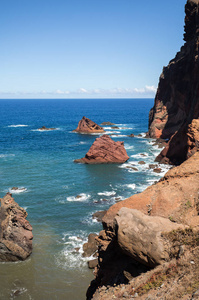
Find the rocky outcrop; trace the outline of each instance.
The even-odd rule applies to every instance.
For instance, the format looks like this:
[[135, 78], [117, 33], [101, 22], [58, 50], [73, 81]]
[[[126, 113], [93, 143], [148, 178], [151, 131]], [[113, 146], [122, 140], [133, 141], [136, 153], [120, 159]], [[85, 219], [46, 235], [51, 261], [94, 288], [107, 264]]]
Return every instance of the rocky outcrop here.
[[37, 130], [44, 131], [56, 130], [56, 128], [48, 128], [44, 126], [43, 126]]
[[91, 120], [87, 118], [84, 115], [83, 118], [79, 121], [78, 126], [73, 132], [84, 133], [88, 134], [97, 133], [103, 133], [105, 132], [103, 128]]
[[115, 124], [108, 121], [109, 122], [104, 122], [100, 124], [103, 126], [111, 126], [115, 125]]
[[[92, 299], [93, 295], [98, 288], [102, 286], [122, 284], [133, 281], [133, 278], [142, 278], [144, 273], [157, 266], [167, 263], [173, 258], [178, 259], [184, 252], [184, 245], [192, 243], [185, 240], [191, 236], [189, 228], [199, 228], [199, 201], [198, 197], [199, 191], [199, 152], [196, 153], [179, 166], [171, 169], [165, 175], [159, 182], [147, 188], [144, 192], [137, 194], [110, 207], [102, 220], [104, 230], [101, 231], [96, 239], [99, 245], [98, 256], [98, 265], [95, 271], [96, 278], [91, 284], [88, 290], [87, 299]], [[171, 239], [169, 237], [171, 233], [177, 236]], [[181, 233], [183, 238], [178, 240]], [[181, 231], [178, 235], [179, 227]], [[196, 232], [196, 241], [198, 236]], [[104, 295], [104, 299], [108, 299]], [[93, 299], [99, 299], [94, 297]]]
[[1, 203], [0, 214], [0, 261], [13, 261], [24, 260], [31, 254], [32, 250], [32, 241], [33, 237], [32, 232], [32, 227], [26, 219], [28, 213], [16, 203], [9, 192], [2, 199], [0, 199]]
[[129, 159], [129, 156], [128, 156], [124, 147], [124, 143], [119, 141], [116, 142], [111, 139], [108, 135], [103, 135], [95, 140], [93, 144], [87, 153], [84, 158], [75, 160], [75, 162], [79, 163], [94, 164], [119, 163], [123, 163]]
[[157, 162], [178, 165], [193, 155], [199, 148], [199, 119], [193, 119], [191, 123], [191, 124], [183, 126], [173, 135], [171, 139], [167, 145], [160, 153], [157, 157], [156, 160]]
[[[153, 138], [159, 138], [170, 139], [173, 141], [168, 146], [168, 150], [161, 154], [166, 156], [168, 162], [175, 163], [180, 163], [185, 159], [186, 159], [189, 146], [183, 140], [187, 139], [189, 127], [193, 119], [199, 119], [199, 34], [199, 2], [195, 0], [188, 0], [185, 9], [186, 14], [185, 21], [185, 32], [184, 37], [185, 43], [174, 59], [170, 61], [169, 65], [163, 68], [159, 83], [154, 106], [150, 112], [149, 119], [149, 136]], [[179, 151], [179, 143], [181, 143], [183, 148], [181, 148], [180, 159], [178, 159]]]

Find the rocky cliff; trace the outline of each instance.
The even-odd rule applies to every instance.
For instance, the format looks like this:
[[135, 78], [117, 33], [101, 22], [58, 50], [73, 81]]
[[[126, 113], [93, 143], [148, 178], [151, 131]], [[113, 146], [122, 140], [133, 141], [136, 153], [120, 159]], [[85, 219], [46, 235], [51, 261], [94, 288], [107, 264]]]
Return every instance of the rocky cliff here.
[[16, 203], [9, 192], [2, 199], [0, 199], [1, 203], [0, 212], [0, 261], [12, 261], [25, 260], [32, 252], [32, 241], [33, 237], [32, 232], [32, 227], [26, 219], [28, 213]]
[[[154, 107], [151, 109], [149, 117], [149, 136], [153, 138], [158, 138], [171, 139], [168, 149], [162, 153], [162, 157], [166, 157], [166, 161], [176, 164], [179, 164], [185, 160], [190, 154], [189, 149], [189, 145], [187, 142], [189, 134], [188, 131], [190, 128], [192, 121], [199, 118], [199, 2], [196, 0], [188, 0], [185, 7], [185, 11], [186, 15], [185, 20], [185, 30], [184, 37], [185, 43], [174, 59], [169, 62], [168, 66], [163, 68], [163, 71], [160, 77], [159, 84], [155, 100]], [[181, 149], [179, 154], [179, 148]]]
[[80, 163], [92, 164], [115, 163], [123, 163], [129, 159], [129, 156], [128, 156], [124, 147], [124, 143], [119, 141], [116, 142], [111, 139], [108, 135], [102, 135], [101, 137], [97, 138], [96, 139], [93, 144], [89, 150], [86, 154], [84, 158], [79, 159], [75, 160], [75, 162]]
[[[153, 185], [140, 194], [136, 194], [125, 200], [117, 203], [110, 208], [102, 219], [104, 229], [100, 233], [97, 239], [99, 245], [98, 256], [98, 265], [95, 271], [96, 277], [89, 288], [87, 295], [87, 299], [114, 299], [113, 295], [117, 294], [118, 299], [123, 298], [124, 291], [126, 293], [125, 298], [130, 299], [143, 284], [146, 284], [152, 274], [156, 274], [160, 267], [162, 274], [161, 284], [166, 277], [162, 275], [168, 272], [169, 262], [177, 266], [180, 258], [185, 259], [191, 258], [188, 246], [194, 245], [191, 251], [197, 251], [199, 244], [198, 240], [199, 234], [199, 201], [198, 197], [199, 191], [199, 152], [197, 152], [180, 166], [170, 169], [158, 183]], [[114, 286], [119, 286], [109, 292], [108, 286]], [[172, 296], [164, 299], [178, 299]], [[151, 290], [156, 286], [151, 286]], [[177, 273], [179, 276], [180, 268]], [[199, 280], [197, 286], [199, 289]], [[188, 272], [184, 270], [184, 274]]]

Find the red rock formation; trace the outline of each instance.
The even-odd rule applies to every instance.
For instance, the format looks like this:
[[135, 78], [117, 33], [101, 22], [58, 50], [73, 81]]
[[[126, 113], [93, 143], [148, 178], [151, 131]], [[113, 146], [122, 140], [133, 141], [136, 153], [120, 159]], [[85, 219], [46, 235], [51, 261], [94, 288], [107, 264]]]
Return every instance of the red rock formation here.
[[[186, 14], [185, 21], [185, 32], [184, 37], [185, 43], [174, 59], [170, 61], [169, 65], [163, 68], [159, 83], [154, 106], [150, 112], [149, 119], [149, 136], [153, 138], [171, 138], [175, 140], [169, 148], [174, 147], [174, 145], [179, 144], [179, 140], [186, 139], [188, 129], [193, 119], [199, 119], [199, 2], [196, 0], [188, 0], [185, 9]], [[170, 162], [177, 161], [182, 162], [187, 155], [187, 150], [185, 146], [181, 151], [181, 159], [178, 161], [178, 150], [177, 148], [174, 155], [174, 149], [167, 152], [166, 156]], [[174, 134], [179, 131], [181, 131], [179, 135]]]
[[[153, 216], [159, 216], [172, 219], [179, 223], [183, 223], [189, 225], [194, 225], [196, 220], [199, 225], [199, 202], [198, 198], [199, 188], [198, 181], [199, 183], [199, 152], [197, 152], [191, 157], [179, 166], [171, 169], [165, 175], [158, 183], [149, 187], [140, 194], [136, 194], [127, 199], [117, 203], [110, 207], [103, 219], [104, 227], [112, 230], [114, 226], [113, 220], [119, 210], [123, 207], [134, 209], [137, 209], [146, 214]], [[188, 209], [186, 209], [187, 205], [187, 201], [190, 204]]]
[[26, 219], [28, 213], [16, 203], [9, 192], [2, 199], [0, 199], [1, 203], [0, 214], [0, 261], [13, 261], [24, 260], [31, 254], [32, 250], [32, 241], [33, 237], [32, 232], [32, 227]]
[[105, 132], [103, 128], [91, 120], [85, 117], [84, 117], [79, 121], [78, 126], [74, 131], [75, 132], [91, 134], [92, 133], [103, 133]]
[[161, 152], [158, 156], [157, 155], [156, 161], [163, 163], [170, 163], [178, 165], [179, 164], [193, 155], [199, 148], [199, 119], [193, 119], [191, 123], [192, 124], [182, 126], [171, 138], [168, 144]]
[[129, 159], [129, 158], [124, 147], [124, 143], [119, 141], [116, 142], [111, 139], [108, 135], [103, 135], [95, 140], [93, 144], [87, 153], [84, 158], [75, 160], [75, 162], [81, 163], [92, 164], [117, 163], [123, 163]]

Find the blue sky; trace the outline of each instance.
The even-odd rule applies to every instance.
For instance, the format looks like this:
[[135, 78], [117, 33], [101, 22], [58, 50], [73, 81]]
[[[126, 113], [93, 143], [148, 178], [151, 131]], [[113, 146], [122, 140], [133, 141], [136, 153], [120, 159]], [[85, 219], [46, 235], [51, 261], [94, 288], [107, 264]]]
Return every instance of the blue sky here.
[[154, 97], [162, 69], [172, 59], [183, 44], [184, 20], [184, 12], [185, 0], [145, 0], [139, 1], [133, 0], [1, 0], [0, 5], [0, 98], [119, 98], [133, 98]]

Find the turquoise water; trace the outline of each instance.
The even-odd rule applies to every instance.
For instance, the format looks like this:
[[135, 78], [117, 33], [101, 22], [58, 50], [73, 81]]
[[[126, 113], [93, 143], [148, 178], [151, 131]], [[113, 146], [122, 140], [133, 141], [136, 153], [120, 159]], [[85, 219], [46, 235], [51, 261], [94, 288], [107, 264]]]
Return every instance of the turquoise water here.
[[[24, 263], [0, 263], [0, 299], [15, 299], [14, 293], [17, 289], [18, 299], [71, 299], [78, 300], [85, 299], [86, 290], [90, 281], [93, 277], [92, 271], [87, 269], [87, 261], [81, 257], [82, 246], [90, 232], [98, 232], [102, 229], [100, 224], [92, 220], [92, 214], [97, 211], [106, 209], [116, 201], [121, 200], [143, 190], [163, 175], [166, 170], [165, 168], [160, 175], [155, 173], [148, 167], [160, 150], [152, 145], [152, 140], [146, 139], [142, 136], [131, 138], [126, 135], [133, 133], [137, 135], [147, 131], [149, 110], [153, 105], [153, 99], [119, 99], [85, 100], [0, 100], [0, 196], [2, 197], [14, 186], [27, 189], [23, 192], [12, 194], [16, 201], [27, 210], [29, 223], [33, 226], [34, 242], [33, 255]], [[103, 126], [108, 134], [112, 134], [112, 139], [123, 141], [130, 159], [127, 163], [120, 165], [92, 165], [74, 164], [74, 159], [83, 157], [89, 149], [97, 135], [84, 135], [71, 132], [77, 127], [79, 121], [84, 115], [99, 124], [105, 121], [114, 122], [120, 129], [113, 129], [109, 126]], [[52, 131], [38, 131], [43, 126], [57, 128]], [[141, 160], [145, 161], [144, 165], [137, 164]], [[132, 166], [136, 167], [138, 171], [128, 168]], [[81, 248], [77, 253], [73, 248]], [[75, 198], [81, 194], [81, 198]]]

